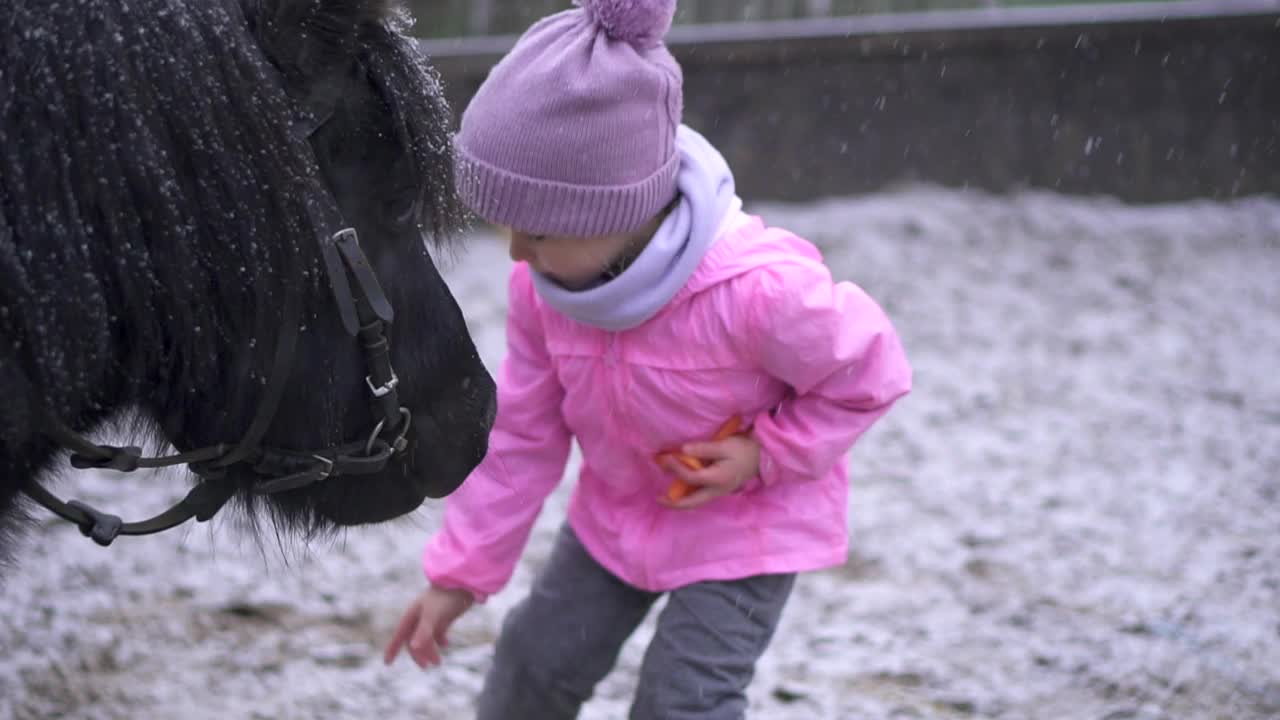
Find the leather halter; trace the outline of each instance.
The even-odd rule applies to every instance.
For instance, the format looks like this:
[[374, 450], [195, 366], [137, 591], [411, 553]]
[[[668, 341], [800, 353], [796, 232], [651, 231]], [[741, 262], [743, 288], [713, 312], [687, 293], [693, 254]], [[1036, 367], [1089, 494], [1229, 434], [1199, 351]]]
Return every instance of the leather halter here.
[[201, 479], [183, 499], [164, 512], [145, 520], [130, 523], [78, 500], [63, 501], [32, 480], [22, 490], [42, 506], [78, 526], [84, 534], [105, 547], [120, 535], [147, 535], [174, 527], [194, 517], [203, 522], [214, 516], [234, 494], [237, 484], [226, 476], [228, 467], [246, 463], [263, 479], [253, 482], [254, 493], [269, 494], [295, 489], [336, 476], [370, 474], [383, 470], [390, 459], [405, 450], [412, 414], [400, 404], [385, 331], [395, 316], [353, 229], [348, 227], [321, 241], [324, 265], [346, 334], [360, 341], [368, 374], [364, 381], [371, 394], [377, 422], [369, 433], [354, 441], [314, 451], [299, 451], [262, 446], [261, 441], [275, 415], [289, 378], [301, 320], [301, 287], [287, 288], [281, 333], [264, 396], [247, 431], [236, 445], [219, 444], [166, 456], [143, 458], [139, 448], [97, 445], [67, 427], [46, 409], [40, 408], [40, 431], [71, 451], [70, 462], [77, 469], [108, 469], [125, 472], [185, 464]]

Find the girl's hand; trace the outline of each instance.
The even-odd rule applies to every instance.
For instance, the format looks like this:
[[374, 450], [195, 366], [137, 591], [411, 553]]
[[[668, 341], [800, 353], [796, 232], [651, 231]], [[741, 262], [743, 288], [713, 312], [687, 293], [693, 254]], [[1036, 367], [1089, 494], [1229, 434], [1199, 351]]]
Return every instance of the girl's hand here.
[[441, 649], [447, 645], [447, 631], [454, 621], [473, 605], [475, 599], [467, 590], [430, 587], [414, 600], [405, 612], [395, 633], [384, 651], [384, 663], [389, 665], [406, 645], [410, 656], [422, 668], [439, 665], [441, 661]]
[[699, 507], [719, 497], [736, 492], [749, 480], [759, 473], [760, 444], [749, 436], [736, 435], [719, 441], [689, 443], [682, 448], [683, 453], [702, 460], [706, 467], [700, 470], [693, 470], [671, 457], [663, 459], [663, 469], [697, 489], [675, 502], [664, 496], [659, 497], [659, 503], [675, 509], [690, 509]]

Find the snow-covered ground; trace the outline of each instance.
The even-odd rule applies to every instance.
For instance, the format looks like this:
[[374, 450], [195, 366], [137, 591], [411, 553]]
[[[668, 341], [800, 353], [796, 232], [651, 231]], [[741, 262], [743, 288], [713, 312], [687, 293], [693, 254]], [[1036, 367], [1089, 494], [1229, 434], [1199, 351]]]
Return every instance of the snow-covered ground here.
[[[821, 244], [837, 277], [857, 281], [880, 300], [898, 326], [916, 370], [916, 389], [854, 449], [853, 552], [846, 567], [803, 577], [751, 690], [754, 717], [774, 719], [850, 718], [1247, 719], [1280, 717], [1280, 202], [1262, 199], [1135, 208], [1110, 201], [1031, 193], [1004, 197], [913, 186], [867, 197], [803, 205], [748, 208]], [[383, 668], [379, 653], [403, 607], [422, 586], [418, 553], [441, 508], [433, 504], [408, 521], [349, 533], [334, 545], [257, 547], [228, 522], [97, 548], [65, 523], [46, 521], [29, 535], [0, 592], [0, 718], [464, 718], [477, 691], [500, 619], [522, 595], [547, 552], [567, 497], [567, 482], [548, 504], [512, 586], [459, 621], [445, 667], [424, 673], [405, 660]], [[446, 272], [489, 365], [502, 356], [506, 249], [483, 234]], [[180, 479], [81, 474], [59, 482], [59, 490], [138, 515], [180, 496]], [[649, 625], [644, 625], [584, 713], [591, 720], [623, 717]]]

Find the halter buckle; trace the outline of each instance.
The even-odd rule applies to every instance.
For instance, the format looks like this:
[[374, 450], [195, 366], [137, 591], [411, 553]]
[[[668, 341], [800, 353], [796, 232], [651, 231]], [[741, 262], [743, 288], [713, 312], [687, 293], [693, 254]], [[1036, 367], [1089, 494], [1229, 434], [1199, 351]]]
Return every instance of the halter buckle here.
[[331, 475], [334, 468], [334, 460], [318, 455], [312, 455], [312, 458], [320, 462], [322, 466], [316, 471], [317, 475], [316, 481], [320, 481], [326, 479]]
[[366, 383], [374, 397], [379, 398], [383, 397], [391, 393], [398, 385], [399, 381], [398, 377], [392, 369], [390, 381], [389, 379], [385, 384], [378, 386], [374, 386], [371, 376], [366, 375]]
[[[301, 471], [263, 481], [257, 484], [254, 489], [254, 493], [266, 495], [292, 490], [325, 480], [332, 475], [335, 465], [335, 460], [317, 454], [311, 455], [309, 459], [317, 461], [320, 465], [314, 465]], [[294, 461], [301, 461], [307, 458], [295, 457]]]

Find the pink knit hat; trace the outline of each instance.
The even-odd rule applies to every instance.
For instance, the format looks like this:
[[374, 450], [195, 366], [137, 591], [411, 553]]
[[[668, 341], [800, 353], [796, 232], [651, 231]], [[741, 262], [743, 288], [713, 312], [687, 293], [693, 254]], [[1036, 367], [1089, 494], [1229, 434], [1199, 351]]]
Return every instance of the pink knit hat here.
[[675, 12], [675, 0], [575, 0], [580, 7], [544, 18], [532, 26], [492, 70], [465, 111], [456, 140], [457, 182], [463, 201], [482, 219], [529, 233], [587, 237], [625, 233], [640, 228], [670, 202], [676, 192], [677, 156], [674, 137], [682, 115], [682, 72], [662, 42]]

